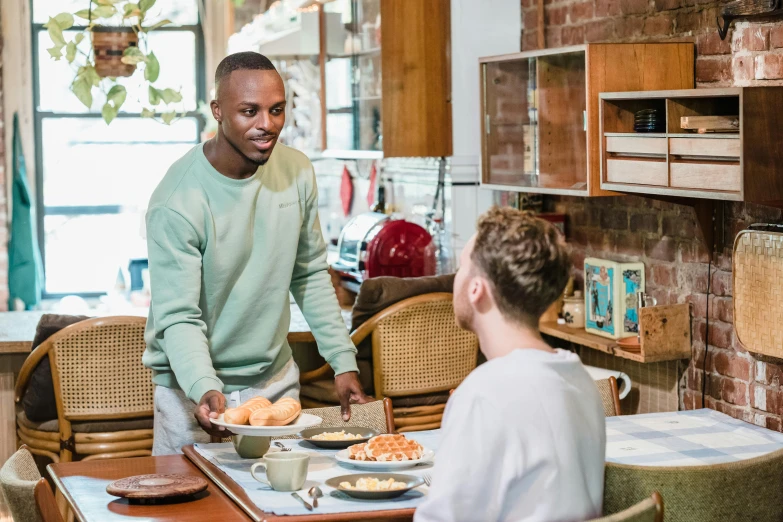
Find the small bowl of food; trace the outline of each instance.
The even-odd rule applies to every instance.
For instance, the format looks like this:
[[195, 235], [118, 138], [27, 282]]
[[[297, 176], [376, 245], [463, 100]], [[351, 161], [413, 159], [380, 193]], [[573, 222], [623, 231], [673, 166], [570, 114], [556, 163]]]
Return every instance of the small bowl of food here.
[[356, 474], [339, 476], [327, 480], [326, 485], [355, 498], [370, 500], [384, 500], [398, 497], [415, 488], [424, 484], [424, 480], [418, 476], [390, 473], [374, 473], [370, 475]]
[[355, 444], [365, 442], [371, 438], [380, 434], [377, 431], [369, 428], [355, 427], [318, 427], [316, 428], [306, 429], [298, 433], [300, 437], [310, 443], [319, 447], [329, 449], [343, 449]]

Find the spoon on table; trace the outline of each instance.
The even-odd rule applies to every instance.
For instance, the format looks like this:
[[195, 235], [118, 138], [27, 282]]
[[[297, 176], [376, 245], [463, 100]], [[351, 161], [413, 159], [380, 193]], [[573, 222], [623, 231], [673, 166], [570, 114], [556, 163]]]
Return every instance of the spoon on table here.
[[275, 441], [273, 444], [277, 447], [281, 449], [281, 451], [291, 451], [291, 448], [289, 448], [284, 445], [278, 441]]
[[308, 494], [313, 500], [313, 507], [317, 508], [318, 506], [318, 498], [319, 498], [323, 497], [323, 493], [321, 489], [317, 486], [310, 488], [309, 492], [308, 490]]

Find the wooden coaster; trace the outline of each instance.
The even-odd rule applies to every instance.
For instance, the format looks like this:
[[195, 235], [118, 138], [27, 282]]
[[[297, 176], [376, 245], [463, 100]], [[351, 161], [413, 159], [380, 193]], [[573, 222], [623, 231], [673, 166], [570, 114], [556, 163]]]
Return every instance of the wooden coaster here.
[[155, 499], [191, 495], [201, 492], [208, 487], [207, 481], [196, 476], [181, 474], [149, 474], [129, 477], [118, 480], [108, 485], [106, 489], [108, 494], [129, 499]]

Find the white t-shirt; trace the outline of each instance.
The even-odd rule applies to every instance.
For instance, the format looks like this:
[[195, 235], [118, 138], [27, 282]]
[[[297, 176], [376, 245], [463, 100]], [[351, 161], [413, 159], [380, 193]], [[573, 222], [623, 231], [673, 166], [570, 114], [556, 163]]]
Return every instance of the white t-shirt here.
[[533, 349], [518, 349], [507, 355], [481, 365], [468, 376], [451, 397], [444, 413], [442, 439], [436, 457], [432, 487], [414, 517], [414, 522], [455, 521], [477, 522], [488, 521], [526, 521], [565, 522], [584, 521], [601, 515], [602, 509], [605, 454], [605, 420], [600, 397], [593, 380], [586, 371], [577, 355], [561, 350], [551, 353]]

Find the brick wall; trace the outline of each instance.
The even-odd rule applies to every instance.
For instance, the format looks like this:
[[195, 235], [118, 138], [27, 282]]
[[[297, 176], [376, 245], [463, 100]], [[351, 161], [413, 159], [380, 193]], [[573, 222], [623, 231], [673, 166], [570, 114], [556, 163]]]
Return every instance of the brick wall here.
[[[737, 232], [752, 222], [781, 222], [783, 215], [780, 210], [756, 205], [732, 203], [725, 206], [725, 241], [729, 247], [713, 261], [710, 295], [707, 295], [708, 251], [692, 208], [638, 197], [628, 196], [608, 198], [553, 198], [547, 203], [554, 210], [566, 212], [569, 218], [568, 237], [574, 248], [574, 274], [580, 281], [583, 259], [588, 256], [606, 257], [622, 261], [641, 261], [645, 263], [648, 289], [660, 304], [693, 302], [693, 357], [684, 376], [680, 397], [681, 406], [686, 409], [702, 408], [701, 389], [706, 367], [707, 383], [706, 406], [778, 431], [783, 431], [783, 361], [752, 355], [740, 346], [733, 329], [731, 265], [730, 246]], [[546, 0], [546, 43], [551, 47], [602, 41], [693, 41], [697, 47], [696, 72], [698, 87], [732, 85], [779, 85], [783, 76], [783, 21], [740, 22], [724, 42], [718, 38], [715, 22], [720, 2], [698, 0]], [[536, 49], [536, 0], [522, 0], [524, 24], [522, 50]], [[709, 300], [709, 355], [703, 366], [708, 296]]]
[[[3, 101], [2, 60], [0, 57], [0, 312], [7, 310], [8, 294], [8, 251], [7, 247], [8, 237], [8, 221], [7, 212], [8, 208], [6, 199], [7, 189], [5, 166], [4, 131], [2, 127], [4, 105]], [[0, 22], [0, 56], [2, 55], [3, 44], [2, 31], [2, 25]]]

